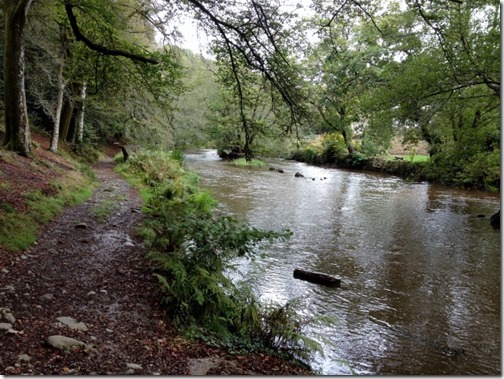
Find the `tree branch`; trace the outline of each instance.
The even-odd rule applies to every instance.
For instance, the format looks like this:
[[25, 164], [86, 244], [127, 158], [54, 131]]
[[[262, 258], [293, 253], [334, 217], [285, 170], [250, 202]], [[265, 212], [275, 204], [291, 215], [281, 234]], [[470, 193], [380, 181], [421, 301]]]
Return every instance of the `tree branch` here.
[[65, 2], [65, 8], [73, 33], [77, 41], [81, 41], [89, 48], [102, 54], [112, 56], [120, 56], [136, 61], [153, 64], [157, 64], [160, 62], [154, 59], [139, 55], [129, 52], [120, 50], [112, 49], [94, 43], [84, 36], [78, 27], [77, 20], [73, 12], [74, 5]]
[[[278, 92], [291, 111], [291, 115], [294, 122], [300, 111], [300, 106], [293, 95], [293, 91], [289, 86], [291, 81], [283, 71], [269, 67], [270, 62], [266, 58], [261, 55], [256, 46], [252, 43], [251, 38], [256, 40], [259, 46], [266, 50], [269, 55], [273, 54], [258, 38], [256, 34], [249, 36], [238, 27], [218, 17], [211, 11], [199, 0], [188, 0], [189, 3], [203, 13], [211, 22], [216, 28], [227, 46], [226, 50], [229, 52], [229, 47], [233, 48], [242, 56], [246, 63], [251, 69], [259, 71], [271, 84]], [[259, 9], [255, 7], [256, 14], [261, 18], [258, 28], [265, 32], [267, 38], [272, 42], [273, 35], [267, 30], [267, 23], [264, 19], [263, 9]], [[289, 63], [281, 52], [277, 47], [275, 43], [272, 43], [274, 50], [278, 55], [287, 68]], [[236, 41], [232, 40], [230, 35], [234, 33], [238, 39]]]

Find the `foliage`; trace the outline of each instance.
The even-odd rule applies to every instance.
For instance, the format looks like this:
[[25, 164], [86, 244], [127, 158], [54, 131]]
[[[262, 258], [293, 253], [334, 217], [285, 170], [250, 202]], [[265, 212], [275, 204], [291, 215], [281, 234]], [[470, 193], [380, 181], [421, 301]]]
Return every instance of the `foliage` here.
[[[431, 159], [426, 172], [431, 181], [477, 188], [494, 189], [499, 187], [500, 176], [495, 157], [500, 153], [499, 105], [500, 77], [499, 73], [498, 6], [490, 1], [472, 2], [445, 1], [435, 2], [408, 1], [405, 8], [396, 3], [363, 2], [358, 4], [354, 2], [337, 3], [313, 1], [317, 14], [309, 21], [320, 37], [305, 53], [305, 71], [311, 82], [309, 89], [313, 124], [311, 131], [318, 134], [336, 130], [343, 134], [349, 152], [353, 153], [355, 140], [350, 138], [353, 132], [361, 141], [360, 152], [370, 157], [386, 154], [394, 135], [403, 134], [413, 141], [424, 140], [429, 143]], [[329, 155], [324, 157], [313, 145], [295, 153], [309, 163], [332, 162], [336, 157]], [[346, 161], [360, 164], [350, 155]], [[476, 170], [477, 165], [482, 165], [480, 171]]]
[[[30, 121], [50, 131], [56, 119], [55, 107], [61, 85], [57, 68], [63, 66], [65, 128], [64, 138], [74, 143], [76, 111], [85, 105], [84, 144], [75, 148], [85, 150], [85, 145], [94, 145], [103, 140], [120, 139], [147, 146], [167, 148], [210, 147], [242, 153], [250, 160], [253, 155], [287, 155], [286, 151], [310, 135], [336, 132], [342, 135], [347, 153], [358, 152], [370, 157], [386, 154], [394, 135], [403, 134], [429, 142], [431, 159], [430, 180], [478, 188], [497, 188], [500, 177], [495, 166], [495, 156], [500, 153], [500, 30], [498, 5], [491, 0], [466, 1], [405, 2], [351, 1], [342, 3], [313, 0], [314, 17], [303, 19], [298, 11], [301, 4], [289, 8], [286, 4], [261, 0], [189, 1], [181, 3], [129, 0], [120, 2], [88, 0], [75, 4], [43, 0], [31, 4], [26, 25], [26, 95]], [[177, 42], [170, 23], [182, 15], [195, 15], [199, 26], [211, 36], [211, 60], [169, 45]], [[321, 152], [302, 143], [297, 153], [308, 162], [335, 162], [344, 153], [338, 140]], [[75, 10], [80, 30], [94, 45], [73, 39], [67, 7]], [[79, 93], [85, 83], [88, 87], [85, 100]], [[163, 44], [156, 41], [156, 32], [163, 34]], [[6, 12], [0, 14], [0, 24], [5, 25]], [[147, 64], [146, 58], [154, 60], [159, 64]], [[474, 167], [485, 165], [479, 173]]]
[[348, 154], [346, 141], [340, 132], [326, 132], [304, 143], [301, 148], [293, 152], [292, 157], [294, 159], [308, 163], [314, 164], [335, 163]]
[[218, 86], [214, 74], [216, 69], [214, 60], [206, 59], [188, 50], [179, 50], [180, 63], [183, 67], [181, 80], [185, 90], [177, 99], [174, 105], [173, 118], [170, 123], [173, 128], [173, 138], [174, 144], [177, 148], [200, 147], [211, 147], [214, 145], [210, 135], [210, 126], [207, 119], [208, 115], [211, 111], [210, 106], [218, 96]]
[[[53, 2], [42, 0], [31, 5], [26, 26], [26, 95], [30, 122], [51, 132], [58, 118], [56, 105], [61, 86], [63, 86], [63, 107], [61, 111], [60, 138], [71, 143], [84, 142], [83, 146], [113, 137], [122, 137], [126, 139], [136, 139], [138, 143], [170, 145], [171, 134], [169, 127], [174, 100], [182, 90], [180, 83], [180, 69], [173, 49], [156, 45], [154, 29], [165, 30], [164, 26], [154, 22], [158, 6], [151, 1], [126, 0], [122, 2], [92, 0], [80, 2], [77, 6], [68, 2]], [[93, 49], [73, 37], [68, 18], [67, 6], [74, 10], [80, 32], [95, 45]], [[77, 141], [76, 123], [78, 111], [85, 104], [85, 124], [83, 141]], [[80, 96], [84, 84], [87, 88], [87, 95], [85, 99]], [[63, 78], [60, 84], [58, 67], [63, 67]], [[4, 24], [4, 14], [0, 12], [0, 23]], [[156, 61], [155, 65], [146, 63], [145, 59]], [[109, 54], [113, 51], [120, 54]], [[167, 11], [166, 17], [172, 13]]]
[[248, 161], [254, 156], [253, 152], [260, 144], [258, 140], [262, 137], [266, 139], [278, 138], [284, 133], [292, 132], [300, 125], [305, 114], [305, 102], [304, 80], [295, 58], [296, 54], [294, 50], [301, 35], [295, 28], [288, 28], [292, 14], [280, 7], [263, 0], [249, 2], [249, 6], [235, 7], [236, 3], [227, 8], [217, 11], [218, 27], [214, 29], [212, 51], [216, 56], [218, 71], [217, 79], [221, 87], [221, 100], [214, 103], [214, 113], [209, 116], [221, 137], [217, 144], [217, 148], [243, 152]]
[[[286, 114], [279, 105], [275, 105], [272, 99], [272, 89], [269, 83], [263, 78], [247, 69], [243, 63], [239, 67], [237, 62], [232, 70], [226, 62], [219, 62], [217, 79], [220, 86], [219, 94], [209, 103], [210, 111], [207, 117], [209, 127], [208, 132], [213, 145], [219, 149], [244, 153], [248, 161], [259, 151], [265, 151], [266, 140], [277, 144], [283, 140], [284, 130], [290, 126], [290, 120], [285, 118]], [[234, 74], [239, 71], [241, 87], [233, 87]]]
[[266, 163], [262, 161], [257, 159], [253, 159], [249, 161], [248, 161], [244, 158], [240, 158], [233, 161], [233, 164], [237, 166], [241, 166], [258, 167], [262, 167], [266, 165]]
[[[324, 324], [325, 326], [336, 323], [333, 318], [325, 317], [310, 317], [302, 316], [297, 309], [301, 309], [300, 299], [292, 299], [282, 306], [278, 304], [271, 303], [264, 306], [264, 312], [262, 337], [268, 341], [268, 345], [281, 352], [288, 352], [299, 359], [306, 361], [316, 352], [323, 356], [324, 354], [321, 345], [315, 339], [306, 337], [303, 333], [303, 329], [308, 325]], [[323, 336], [317, 336], [323, 340]]]
[[261, 230], [238, 221], [235, 217], [221, 215], [215, 212], [216, 203], [209, 193], [198, 189], [198, 178], [183, 168], [179, 160], [172, 159], [169, 153], [144, 151], [133, 154], [128, 161], [121, 165], [121, 170], [140, 177], [143, 184], [153, 193], [144, 208], [149, 218], [140, 230], [150, 248], [149, 256], [153, 260], [155, 275], [159, 281], [163, 295], [163, 301], [174, 319], [187, 329], [188, 334], [234, 350], [268, 348], [284, 350], [293, 353], [299, 358], [304, 357], [318, 345], [305, 337], [301, 334], [301, 324], [293, 308], [289, 306], [261, 306], [246, 283], [233, 283], [225, 273], [233, 269], [233, 260], [238, 257], [253, 259], [259, 254], [262, 244], [289, 237], [290, 231], [277, 232]]

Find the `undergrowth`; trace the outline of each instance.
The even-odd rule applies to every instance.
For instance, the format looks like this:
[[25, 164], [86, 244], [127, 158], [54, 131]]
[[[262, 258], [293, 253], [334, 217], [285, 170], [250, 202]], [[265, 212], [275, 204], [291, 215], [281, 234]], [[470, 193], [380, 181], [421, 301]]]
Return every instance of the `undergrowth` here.
[[147, 216], [144, 224], [139, 230], [150, 250], [149, 256], [152, 260], [154, 273], [160, 284], [164, 302], [173, 319], [185, 332], [187, 336], [201, 339], [210, 344], [226, 347], [230, 352], [261, 351], [268, 350], [287, 353], [296, 358], [304, 360], [316, 351], [321, 352], [320, 345], [302, 334], [302, 330], [306, 325], [306, 320], [298, 314], [290, 303], [283, 305], [261, 304], [246, 283], [235, 283], [223, 273], [233, 270], [233, 260], [238, 257], [253, 259], [261, 256], [261, 245], [288, 238], [292, 232], [285, 230], [280, 232], [260, 230], [229, 216], [218, 214], [215, 201], [209, 192], [199, 189], [199, 177], [183, 168], [181, 154], [142, 151], [134, 154], [117, 168], [130, 182], [141, 185], [149, 193], [143, 195], [145, 203], [143, 209]]
[[244, 158], [240, 158], [233, 160], [233, 164], [237, 166], [259, 167], [262, 167], [266, 165], [266, 163], [260, 160], [256, 159], [255, 158], [249, 161], [248, 161]]
[[41, 225], [46, 224], [59, 214], [64, 207], [80, 204], [90, 197], [93, 191], [94, 185], [91, 178], [82, 176], [76, 172], [69, 172], [66, 176], [62, 177], [58, 182], [52, 182], [51, 185], [54, 191], [54, 195], [46, 195], [38, 191], [31, 192], [25, 195], [28, 210], [24, 212], [18, 212], [7, 203], [0, 203], [0, 244], [6, 248], [13, 251], [19, 251], [27, 248], [35, 242], [37, 233]]

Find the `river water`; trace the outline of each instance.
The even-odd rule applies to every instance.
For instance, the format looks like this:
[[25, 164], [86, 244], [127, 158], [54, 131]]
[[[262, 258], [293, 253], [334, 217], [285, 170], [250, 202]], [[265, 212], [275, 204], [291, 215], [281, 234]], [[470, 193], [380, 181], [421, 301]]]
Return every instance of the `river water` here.
[[[295, 298], [301, 303], [297, 310], [307, 316], [332, 316], [336, 324], [308, 328], [306, 333], [324, 343], [324, 355], [316, 355], [310, 365], [324, 375], [369, 374], [381, 375], [408, 374], [451, 375], [458, 374], [499, 375], [501, 371], [501, 321], [500, 317], [501, 249], [500, 232], [489, 225], [489, 217], [500, 208], [499, 194], [459, 190], [422, 183], [408, 183], [394, 176], [317, 167], [286, 160], [269, 160], [269, 165], [286, 171], [281, 173], [255, 168], [237, 167], [218, 158], [215, 150], [192, 150], [185, 153], [185, 165], [200, 174], [202, 187], [210, 189], [222, 208], [257, 227], [279, 231], [287, 227], [294, 233], [290, 240], [266, 246], [267, 258], [252, 263], [240, 262], [239, 266], [244, 276], [254, 282], [260, 299], [282, 303]], [[341, 288], [330, 288], [292, 278], [295, 267], [341, 277]], [[306, 178], [294, 178], [296, 172], [302, 173]]]

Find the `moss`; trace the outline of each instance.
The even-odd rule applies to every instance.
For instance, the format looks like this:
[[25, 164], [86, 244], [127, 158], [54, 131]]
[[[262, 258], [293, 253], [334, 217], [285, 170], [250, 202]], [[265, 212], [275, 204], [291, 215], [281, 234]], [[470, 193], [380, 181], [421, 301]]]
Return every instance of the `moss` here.
[[92, 194], [96, 183], [74, 171], [72, 171], [58, 181], [53, 181], [51, 186], [57, 190], [56, 196], [48, 196], [43, 194], [39, 191], [32, 192], [26, 195], [26, 202], [28, 209], [25, 213], [12, 212], [12, 206], [4, 203], [0, 206], [0, 244], [9, 250], [16, 251], [24, 250], [34, 243], [36, 239], [37, 233], [41, 226], [47, 223], [60, 214], [64, 207], [77, 205], [88, 199]]

